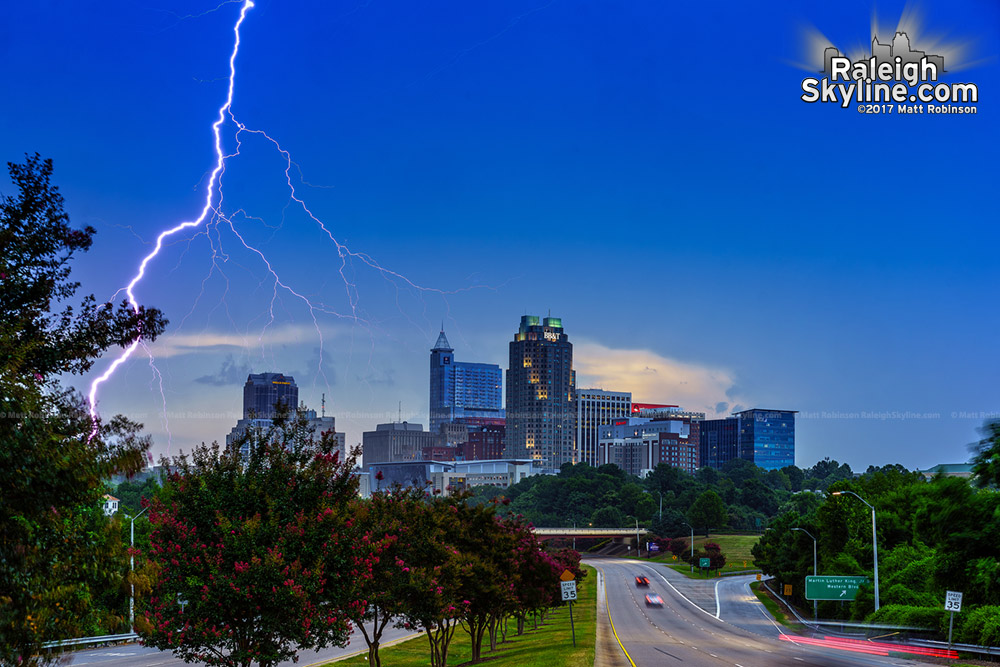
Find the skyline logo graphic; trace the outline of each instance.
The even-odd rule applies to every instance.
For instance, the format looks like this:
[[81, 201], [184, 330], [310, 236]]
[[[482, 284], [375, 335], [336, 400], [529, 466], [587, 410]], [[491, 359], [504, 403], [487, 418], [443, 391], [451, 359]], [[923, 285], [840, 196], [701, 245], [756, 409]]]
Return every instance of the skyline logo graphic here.
[[915, 48], [910, 34], [904, 29], [896, 29], [889, 43], [882, 42], [877, 31], [873, 28], [870, 53], [852, 58], [832, 44], [813, 46], [822, 49], [820, 75], [802, 79], [800, 99], [807, 103], [834, 103], [846, 108], [856, 103], [858, 113], [876, 115], [949, 114], [976, 114], [979, 97], [978, 85], [970, 82], [945, 82], [940, 79], [947, 72], [945, 55]]

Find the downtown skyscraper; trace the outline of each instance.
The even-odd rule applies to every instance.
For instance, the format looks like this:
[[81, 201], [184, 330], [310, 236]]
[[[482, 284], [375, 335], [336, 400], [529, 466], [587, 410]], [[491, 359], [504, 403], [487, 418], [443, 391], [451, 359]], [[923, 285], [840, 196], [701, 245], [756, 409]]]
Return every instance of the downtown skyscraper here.
[[258, 374], [249, 374], [244, 386], [243, 413], [243, 418], [272, 419], [276, 411], [276, 406], [280, 402], [290, 411], [294, 412], [298, 407], [298, 388], [293, 377], [281, 373], [267, 372]]
[[518, 331], [509, 345], [509, 367], [507, 374], [506, 407], [507, 411], [506, 456], [537, 460], [543, 468], [558, 469], [563, 462], [573, 461], [576, 413], [574, 405], [575, 375], [572, 366], [573, 347], [563, 330], [561, 318], [526, 316], [522, 316]]
[[455, 361], [453, 351], [442, 328], [434, 347], [430, 351], [429, 428], [430, 433], [439, 433], [442, 424], [455, 422], [468, 424], [501, 423], [504, 416], [502, 406], [502, 370], [495, 364], [460, 362]]

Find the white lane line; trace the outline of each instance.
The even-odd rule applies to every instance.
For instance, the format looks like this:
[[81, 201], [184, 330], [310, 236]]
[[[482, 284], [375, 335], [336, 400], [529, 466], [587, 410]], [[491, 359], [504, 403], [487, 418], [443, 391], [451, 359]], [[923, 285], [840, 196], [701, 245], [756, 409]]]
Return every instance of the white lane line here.
[[724, 580], [720, 579], [716, 583], [714, 589], [715, 596], [716, 600], [716, 613], [715, 617], [721, 620], [721, 601], [719, 595], [719, 585]]
[[683, 594], [660, 573], [653, 571], [658, 576], [678, 595], [698, 610], [712, 618], [716, 618], [716, 620], [721, 620], [714, 616], [709, 612], [703, 609]]

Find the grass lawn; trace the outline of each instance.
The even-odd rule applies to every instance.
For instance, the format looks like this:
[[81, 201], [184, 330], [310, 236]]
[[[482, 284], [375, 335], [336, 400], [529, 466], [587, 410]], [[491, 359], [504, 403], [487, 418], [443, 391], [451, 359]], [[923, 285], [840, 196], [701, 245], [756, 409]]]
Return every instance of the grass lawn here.
[[[695, 535], [695, 550], [699, 549], [707, 542], [716, 542], [728, 560], [722, 572], [732, 572], [746, 570], [755, 568], [750, 550], [760, 537], [757, 533], [750, 535], [719, 535], [707, 537]], [[666, 564], [672, 568], [693, 578], [709, 578], [716, 575], [701, 575], [697, 567], [694, 574], [690, 574], [690, 566], [683, 562], [675, 561], [672, 554], [668, 553], [651, 559]]]
[[[568, 606], [559, 607], [548, 614], [545, 623], [535, 630], [530, 618], [525, 627], [525, 635], [515, 637], [516, 625], [513, 620], [509, 624], [508, 641], [499, 644], [495, 653], [489, 650], [488, 637], [484, 637], [483, 662], [493, 667], [524, 667], [558, 665], [573, 667], [590, 667], [594, 664], [596, 637], [596, 571], [591, 567], [584, 565], [588, 577], [578, 587], [578, 600], [573, 607], [573, 617], [576, 633], [576, 649], [572, 643]], [[383, 665], [394, 667], [423, 667], [430, 663], [430, 647], [425, 635], [379, 651]], [[458, 628], [448, 650], [448, 665], [454, 667], [470, 663], [471, 649], [469, 634]], [[366, 650], [363, 654], [329, 664], [343, 667], [368, 665]]]
[[792, 630], [797, 632], [802, 629], [802, 625], [787, 614], [784, 607], [777, 602], [761, 584], [761, 582], [752, 582], [750, 585], [756, 596], [764, 605], [768, 611], [778, 622]]

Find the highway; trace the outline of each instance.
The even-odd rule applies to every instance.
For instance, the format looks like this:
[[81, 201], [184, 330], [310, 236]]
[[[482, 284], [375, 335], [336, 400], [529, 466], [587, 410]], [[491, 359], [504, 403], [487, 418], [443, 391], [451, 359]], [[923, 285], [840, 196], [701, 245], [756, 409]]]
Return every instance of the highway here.
[[[134, 644], [125, 644], [111, 647], [83, 650], [69, 654], [69, 665], [101, 667], [178, 667], [182, 665], [199, 664], [203, 663], [186, 663], [169, 652]], [[350, 644], [344, 648], [333, 647], [316, 651], [300, 651], [298, 664], [288, 661], [280, 663], [280, 667], [309, 667], [324, 664], [331, 661], [361, 652], [367, 654], [367, 647], [360, 632], [354, 630], [350, 638]], [[382, 646], [417, 635], [413, 631], [387, 627], [381, 641]]]
[[[878, 667], [929, 664], [905, 659], [869, 655], [826, 647], [804, 646], [779, 638], [787, 632], [773, 621], [748, 587], [753, 576], [706, 580], [691, 580], [663, 565], [617, 559], [588, 559], [587, 563], [598, 569], [599, 586], [604, 585], [606, 608], [597, 611], [610, 617], [615, 637], [625, 661], [618, 664], [640, 667], [670, 665], [698, 667], [755, 667], [815, 665], [829, 667]], [[663, 607], [646, 607], [645, 600], [646, 593], [657, 593], [664, 601]], [[644, 575], [651, 581], [648, 588], [638, 588], [634, 582], [637, 575]]]

